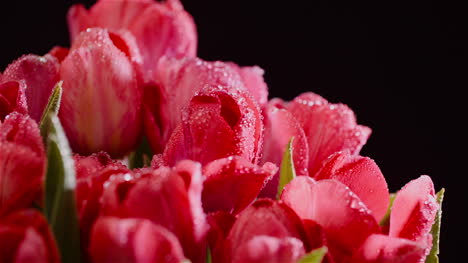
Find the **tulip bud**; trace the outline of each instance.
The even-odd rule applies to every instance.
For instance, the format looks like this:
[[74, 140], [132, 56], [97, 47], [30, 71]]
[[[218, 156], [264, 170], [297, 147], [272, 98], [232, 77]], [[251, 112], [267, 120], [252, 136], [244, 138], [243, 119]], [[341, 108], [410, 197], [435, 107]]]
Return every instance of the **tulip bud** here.
[[116, 0], [110, 1], [100, 0], [88, 11], [81, 5], [76, 5], [71, 8], [68, 13], [68, 24], [72, 41], [75, 42], [79, 33], [91, 27], [97, 27], [106, 28], [113, 31], [127, 30], [134, 35], [139, 49], [143, 56], [143, 72], [146, 80], [155, 80], [156, 66], [160, 57], [165, 55], [179, 57], [192, 57], [196, 56], [197, 41], [196, 28], [192, 17], [184, 10], [182, 5], [179, 0], [172, 0], [160, 2], [149, 0]]
[[[22, 81], [21, 86], [24, 86], [24, 93], [26, 97], [28, 113], [36, 122], [39, 122], [46, 106], [49, 98], [54, 87], [59, 80], [59, 61], [53, 56], [48, 54], [44, 56], [31, 55], [25, 55], [17, 59], [6, 68], [3, 75], [3, 82], [10, 81]], [[18, 111], [22, 113], [26, 112]]]
[[19, 210], [0, 219], [0, 262], [24, 262], [47, 263], [56, 263], [60, 262], [57, 248], [51, 232], [45, 219], [37, 210]]
[[27, 116], [17, 113], [12, 113], [6, 117], [5, 121], [0, 124], [0, 215], [6, 212], [16, 209], [29, 207], [41, 194], [45, 168], [45, 155], [44, 148], [36, 122]]
[[108, 153], [113, 157], [121, 157], [130, 151], [139, 140], [141, 127], [140, 105], [141, 97], [132, 55], [135, 51], [130, 49], [123, 38], [116, 34], [112, 34], [104, 29], [94, 28], [80, 34], [71, 48], [69, 54], [62, 62], [60, 71], [63, 82], [63, 95], [60, 113], [60, 117], [71, 146], [74, 151], [83, 155], [88, 155], [95, 152], [104, 151]]

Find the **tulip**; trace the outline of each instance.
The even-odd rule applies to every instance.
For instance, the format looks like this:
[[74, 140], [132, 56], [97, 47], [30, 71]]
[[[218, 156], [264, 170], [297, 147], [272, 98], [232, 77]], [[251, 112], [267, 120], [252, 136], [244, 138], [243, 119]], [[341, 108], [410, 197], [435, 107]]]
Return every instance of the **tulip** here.
[[248, 161], [255, 164], [259, 161], [261, 152], [263, 125], [260, 110], [256, 102], [246, 91], [218, 86], [207, 86], [191, 98], [188, 108], [183, 115], [182, 121], [173, 133], [166, 147], [162, 157], [166, 164], [173, 165], [180, 160], [189, 159], [197, 161], [204, 165], [214, 160], [235, 155], [243, 157]]
[[149, 262], [174, 263], [180, 263], [185, 259], [181, 246], [175, 235], [165, 228], [150, 221], [145, 219], [123, 219], [112, 217], [101, 217], [96, 223], [93, 229], [90, 248], [90, 254], [93, 262], [106, 263], [115, 263], [119, 262], [126, 263], [145, 263]]
[[305, 243], [306, 237], [302, 222], [296, 214], [287, 206], [281, 202], [270, 200], [272, 199], [260, 199], [242, 212], [237, 218], [230, 231], [225, 245], [226, 253], [232, 262], [297, 262], [305, 253], [308, 249], [309, 245]]
[[101, 152], [86, 157], [75, 155], [74, 160], [76, 172], [76, 199], [79, 218], [81, 238], [81, 242], [84, 252], [88, 248], [90, 237], [91, 228], [100, 214], [101, 206], [100, 199], [104, 189], [104, 184], [108, 181], [110, 177], [130, 173], [127, 167], [121, 163], [113, 160], [105, 152]]
[[[294, 136], [296, 141], [300, 141], [300, 145], [306, 145], [303, 138], [305, 134], [308, 153], [307, 157], [303, 157], [304, 153], [296, 153], [299, 173], [300, 174], [304, 173], [303, 160], [302, 158], [307, 158], [308, 162], [307, 168], [309, 175], [313, 177], [323, 164], [324, 161], [332, 154], [339, 151], [348, 151], [353, 155], [357, 155], [367, 140], [371, 132], [370, 128], [357, 124], [355, 116], [351, 109], [345, 105], [341, 104], [333, 104], [316, 94], [309, 92], [300, 95], [292, 101], [287, 103], [283, 102], [279, 99], [274, 99], [269, 105], [267, 109], [266, 142], [264, 161], [270, 161], [276, 163], [280, 160], [283, 151], [278, 151], [278, 149], [284, 149], [289, 139]], [[277, 113], [275, 108], [280, 109], [282, 113]], [[298, 128], [298, 123], [302, 130]]]
[[309, 175], [313, 176], [321, 166], [324, 160], [332, 154], [338, 151], [348, 150], [353, 155], [358, 154], [362, 147], [366, 142], [371, 132], [370, 128], [357, 124], [355, 116], [352, 110], [344, 104], [332, 104], [328, 102], [323, 98], [315, 94], [308, 92], [297, 97], [286, 107], [301, 125], [307, 138], [309, 149], [309, 166], [308, 164]]
[[0, 218], [0, 262], [15, 262], [56, 263], [60, 262], [58, 253], [53, 236], [44, 217], [37, 210], [20, 210]]
[[253, 202], [258, 195], [260, 191], [278, 169], [273, 163], [265, 163], [262, 167], [255, 165], [240, 157], [235, 156], [212, 161], [203, 168], [203, 173], [206, 178], [203, 185], [203, 190], [202, 197], [204, 210], [207, 212], [225, 211], [236, 215]]
[[213, 62], [204, 61], [198, 58], [189, 58], [179, 59], [167, 57], [163, 57], [158, 64], [156, 72], [156, 85], [148, 86], [145, 92], [144, 108], [145, 116], [145, 132], [151, 144], [153, 151], [157, 153], [162, 152], [172, 133], [182, 120], [182, 113], [189, 104], [192, 97], [208, 85], [215, 86], [222, 86], [228, 88], [242, 89], [251, 95], [257, 102], [261, 106], [266, 103], [268, 94], [267, 87], [263, 79], [263, 70], [256, 66], [250, 67], [240, 67], [234, 63], [217, 61]]
[[[378, 224], [371, 210], [367, 206], [351, 189], [335, 179], [327, 179], [316, 181], [309, 177], [301, 176], [291, 181], [284, 189], [280, 199], [290, 206], [302, 219], [313, 220], [321, 227], [325, 235], [327, 245], [329, 249], [329, 256], [333, 262], [340, 263], [350, 262], [359, 263], [377, 262], [381, 263], [400, 262], [423, 262], [432, 245], [432, 240], [429, 231], [432, 226], [438, 206], [435, 197], [433, 185], [429, 177], [423, 176], [410, 182], [399, 191], [395, 199], [390, 216], [390, 229], [387, 236], [384, 231]], [[364, 189], [368, 188], [365, 184]]]
[[341, 182], [351, 189], [372, 212], [377, 222], [380, 222], [385, 215], [388, 207], [390, 197], [388, 187], [385, 179], [380, 169], [374, 161], [368, 157], [356, 156], [351, 155], [347, 150], [342, 152], [338, 152], [332, 155], [326, 160], [321, 168], [317, 173], [315, 177], [316, 180], [330, 179], [334, 179]]
[[63, 83], [63, 96], [59, 115], [73, 151], [83, 155], [88, 155], [95, 152], [104, 151], [108, 153], [113, 157], [121, 157], [133, 149], [140, 137], [141, 123], [141, 96], [138, 84], [137, 74], [134, 65], [135, 54], [137, 50], [129, 48], [124, 39], [117, 34], [111, 33], [104, 29], [93, 28], [79, 34], [68, 55], [61, 64], [60, 73]]
[[11, 210], [30, 207], [34, 201], [41, 201], [42, 187], [45, 170], [45, 155], [43, 143], [36, 122], [27, 116], [14, 112], [7, 116], [4, 122], [0, 124], [0, 215]]
[[203, 179], [200, 164], [192, 161], [184, 161], [178, 163], [174, 168], [162, 167], [156, 170], [148, 171], [133, 176], [125, 175], [112, 177], [107, 183], [101, 199], [101, 216], [115, 216], [123, 218], [139, 218], [146, 219], [169, 230], [177, 237], [183, 249], [184, 255], [193, 262], [202, 262], [205, 254], [206, 235], [208, 228], [201, 200]]
[[72, 43], [76, 41], [80, 32], [92, 27], [97, 27], [106, 28], [113, 31], [127, 30], [135, 37], [140, 51], [143, 57], [143, 63], [142, 68], [146, 81], [154, 81], [154, 75], [159, 58], [165, 55], [179, 57], [183, 57], [188, 56], [192, 57], [196, 55], [197, 39], [195, 24], [192, 18], [183, 8], [182, 4], [177, 0], [172, 0], [161, 2], [149, 0], [100, 0], [88, 11], [81, 5], [75, 5], [68, 11], [68, 22]]
[[[23, 87], [26, 98], [28, 113], [34, 121], [39, 122], [41, 118], [48, 101], [53, 88], [60, 79], [59, 74], [59, 63], [55, 57], [48, 54], [44, 56], [30, 55], [25, 55], [16, 60], [6, 68], [0, 82], [13, 81], [22, 81], [23, 83], [19, 85]], [[22, 110], [18, 112], [24, 113]]]

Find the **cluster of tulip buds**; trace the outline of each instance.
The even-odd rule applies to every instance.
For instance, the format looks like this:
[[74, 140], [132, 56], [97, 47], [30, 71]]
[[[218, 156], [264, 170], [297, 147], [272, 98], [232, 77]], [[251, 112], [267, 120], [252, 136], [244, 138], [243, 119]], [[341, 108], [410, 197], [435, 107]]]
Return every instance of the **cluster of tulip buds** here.
[[163, 262], [201, 262], [398, 263], [438, 263], [441, 206], [444, 190], [436, 192], [430, 177], [424, 175], [409, 182], [394, 194], [390, 194], [385, 178], [374, 160], [359, 154], [371, 133], [371, 128], [358, 124], [354, 112], [346, 105], [332, 103], [312, 92], [301, 94], [291, 101], [269, 98], [262, 68], [255, 66], [240, 66], [231, 62], [205, 61], [196, 56], [197, 38], [195, 23], [178, 0], [100, 0], [88, 10], [83, 5], [75, 5], [67, 12], [71, 47], [54, 47], [45, 55], [25, 55], [12, 62], [0, 75], [0, 262], [62, 262], [66, 263]]

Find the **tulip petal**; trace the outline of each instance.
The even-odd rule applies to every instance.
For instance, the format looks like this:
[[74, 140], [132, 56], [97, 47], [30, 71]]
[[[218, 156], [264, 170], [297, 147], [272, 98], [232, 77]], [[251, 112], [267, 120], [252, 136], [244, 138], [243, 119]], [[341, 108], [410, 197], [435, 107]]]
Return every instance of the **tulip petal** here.
[[108, 32], [103, 29], [91, 29], [79, 35], [75, 45], [71, 47], [70, 53], [61, 64], [61, 76], [64, 82], [61, 109], [59, 114], [71, 146], [75, 152], [85, 155], [101, 151], [106, 151], [113, 157], [119, 157], [129, 152], [138, 142], [142, 122], [140, 109], [141, 103], [141, 97], [135, 70], [127, 54], [115, 46]]
[[[0, 247], [0, 259], [3, 262], [44, 262], [56, 263], [60, 262], [59, 257], [58, 250], [55, 243], [54, 238], [44, 217], [39, 211], [31, 209], [17, 210], [0, 219], [0, 242], [7, 239], [6, 246], [4, 246], [3, 241]], [[16, 250], [15, 261], [11, 260], [3, 261], [4, 257], [11, 255], [14, 246], [17, 246]], [[21, 237], [19, 235], [23, 236], [21, 241], [16, 239]], [[3, 251], [4, 247], [8, 247]]]
[[[244, 247], [250, 240], [256, 236], [267, 236], [281, 240], [285, 238], [294, 238], [300, 240], [305, 240], [306, 236], [301, 221], [293, 211], [287, 206], [281, 202], [268, 199], [259, 199], [240, 214], [232, 227], [227, 240], [226, 253], [231, 257], [234, 262], [240, 261], [246, 249]], [[298, 246], [294, 246], [294, 252]]]
[[305, 253], [303, 243], [299, 239], [292, 237], [279, 238], [263, 235], [259, 235], [254, 237], [244, 244], [239, 249], [239, 254], [235, 255], [232, 262], [245, 263], [261, 263], [265, 262], [278, 263], [296, 263]]
[[256, 99], [260, 106], [266, 105], [268, 98], [268, 89], [267, 85], [264, 80], [263, 76], [264, 74], [264, 70], [258, 66], [254, 66], [240, 67], [232, 63], [230, 64], [235, 66], [242, 78], [245, 87], [252, 95]]
[[138, 14], [138, 18], [128, 29], [135, 37], [141, 52], [144, 59], [143, 64], [146, 80], [157, 81], [155, 69], [160, 58], [165, 55], [172, 57], [192, 57], [196, 56], [197, 40], [196, 28], [192, 17], [179, 5], [179, 8], [175, 8], [167, 2], [151, 4], [142, 13]]
[[327, 159], [322, 167], [315, 176], [315, 180], [332, 179], [337, 180], [349, 187], [366, 205], [372, 212], [377, 222], [380, 222], [385, 215], [389, 204], [389, 192], [387, 184], [383, 175], [376, 163], [370, 158], [358, 156], [353, 156], [347, 151], [339, 152], [332, 155]]
[[311, 219], [321, 226], [326, 236], [330, 253], [335, 262], [348, 262], [354, 251], [360, 247], [360, 246], [370, 234], [379, 233], [379, 227], [375, 219], [368, 208], [362, 203], [358, 196], [351, 191], [348, 187], [336, 180], [324, 180], [313, 183], [301, 184], [299, 180], [304, 181], [306, 177], [296, 177], [284, 190], [281, 199], [288, 205], [303, 219]]
[[42, 186], [45, 169], [45, 154], [43, 145], [36, 122], [26, 116], [16, 113], [9, 114], [4, 123], [0, 124], [0, 214], [7, 212], [13, 209], [24, 208], [28, 207], [37, 199], [41, 200]]
[[358, 263], [407, 263], [424, 262], [426, 255], [425, 247], [416, 242], [401, 238], [391, 237], [379, 234], [371, 234], [366, 240], [361, 247], [356, 253], [353, 259], [353, 262]]
[[229, 233], [236, 219], [235, 215], [222, 211], [217, 212], [208, 214], [207, 217], [207, 221], [210, 227], [207, 237], [211, 255], [212, 262], [227, 262], [226, 256], [224, 252], [225, 250], [226, 240]]
[[262, 167], [255, 165], [240, 157], [234, 156], [213, 161], [204, 167], [203, 173], [206, 177], [203, 187], [202, 201], [205, 212], [224, 211], [234, 214], [237, 214], [254, 201], [263, 187], [278, 169], [274, 164], [267, 163]]
[[47, 53], [50, 55], [56, 58], [59, 63], [60, 63], [65, 59], [69, 52], [69, 49], [64, 47], [59, 46], [55, 46]]
[[94, 26], [98, 26], [107, 28], [111, 30], [118, 30], [122, 28], [127, 28], [133, 24], [141, 15], [154, 1], [148, 0], [102, 0], [96, 3], [90, 10], [90, 15], [93, 19]]
[[[292, 151], [294, 167], [297, 175], [308, 175], [307, 169], [308, 163], [308, 148], [307, 139], [301, 126], [300, 125], [290, 112], [280, 106], [273, 99], [266, 107], [264, 111], [265, 119], [265, 127], [263, 153], [261, 163], [268, 161], [280, 166], [282, 161], [283, 154], [291, 138], [294, 137], [292, 145], [293, 153]], [[266, 186], [262, 192], [261, 196], [274, 198], [278, 190], [279, 174], [277, 173], [271, 181]]]
[[358, 154], [360, 150], [367, 140], [371, 132], [370, 128], [361, 125], [357, 125], [355, 116], [352, 110], [345, 105], [341, 104], [331, 104], [321, 97], [315, 94], [309, 92], [301, 95], [288, 104], [287, 108], [298, 121], [302, 127], [308, 140], [309, 152], [309, 174], [313, 177], [322, 165], [323, 161], [330, 155], [338, 151], [349, 150], [352, 155]]
[[217, 159], [235, 155], [240, 156], [253, 163], [257, 163], [261, 151], [263, 127], [260, 110], [254, 100], [243, 91], [240, 90], [209, 86], [204, 89], [192, 98], [189, 106], [183, 117], [181, 125], [174, 132], [163, 155], [164, 162], [170, 165], [175, 164], [178, 160], [189, 159], [194, 160], [204, 164]]
[[397, 194], [395, 198], [390, 216], [390, 223], [389, 236], [404, 238], [414, 241], [425, 241], [432, 226], [439, 207], [435, 198], [435, 191], [432, 181], [429, 176], [422, 176], [417, 179], [413, 180], [405, 185]]
[[4, 120], [6, 116], [14, 111], [23, 114], [27, 114], [28, 110], [25, 93], [25, 86], [23, 81], [9, 81], [4, 83], [0, 83], [0, 122]]
[[111, 217], [103, 217], [98, 220], [93, 228], [90, 249], [90, 254], [93, 262], [113, 262], [137, 262], [141, 263], [152, 262], [159, 262], [176, 263], [180, 262], [185, 258], [180, 244], [175, 236], [169, 231], [163, 227], [152, 223], [151, 221], [142, 219], [122, 219]]
[[25, 94], [29, 112], [29, 116], [37, 122], [39, 122], [50, 95], [55, 85], [59, 80], [59, 64], [56, 58], [50, 55], [41, 56], [33, 55], [24, 55], [8, 66], [4, 71], [3, 80], [16, 80], [14, 81], [24, 80], [26, 87]]
[[71, 42], [72, 44], [82, 30], [83, 31], [88, 28], [92, 27], [93, 24], [87, 10], [86, 9], [82, 4], [78, 4], [74, 5], [68, 10], [67, 17], [68, 28]]

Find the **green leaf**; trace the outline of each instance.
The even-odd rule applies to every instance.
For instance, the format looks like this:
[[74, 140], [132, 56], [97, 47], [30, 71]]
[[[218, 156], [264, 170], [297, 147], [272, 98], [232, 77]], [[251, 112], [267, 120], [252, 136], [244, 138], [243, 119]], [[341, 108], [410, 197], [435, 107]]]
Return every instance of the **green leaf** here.
[[45, 126], [47, 147], [47, 170], [45, 182], [45, 207], [44, 211], [55, 237], [61, 256], [61, 263], [76, 263], [80, 262], [80, 251], [79, 228], [76, 204], [75, 199], [75, 188], [76, 182], [74, 164], [69, 145], [62, 127], [56, 114], [51, 111], [45, 121], [49, 125]]
[[151, 158], [153, 155], [151, 148], [148, 141], [146, 137], [143, 137], [137, 149], [128, 156], [128, 167], [131, 169], [146, 167], [151, 165]]
[[383, 227], [385, 226], [389, 226], [391, 210], [393, 205], [394, 200], [396, 196], [397, 195], [394, 193], [390, 194], [390, 195], [389, 205], [387, 211], [385, 215], [382, 219], [379, 224]]
[[41, 134], [44, 139], [47, 133], [46, 129], [49, 124], [47, 123], [49, 114], [52, 113], [58, 114], [58, 113], [60, 106], [61, 99], [62, 93], [62, 81], [59, 81], [53, 89], [43, 113], [39, 124]]
[[281, 164], [280, 171], [280, 175], [277, 195], [277, 199], [279, 199], [283, 190], [284, 186], [286, 185], [296, 177], [295, 169], [293, 161], [293, 149], [292, 145], [294, 138], [295, 137], [292, 137], [289, 142], [283, 155], [283, 158]]
[[212, 263], [211, 250], [209, 246], [207, 246], [206, 256], [205, 261], [205, 263]]
[[431, 231], [433, 242], [432, 248], [429, 254], [426, 259], [426, 263], [438, 263], [439, 261], [438, 257], [439, 251], [439, 246], [440, 232], [441, 224], [442, 208], [442, 204], [444, 196], [445, 190], [443, 187], [437, 194], [436, 196], [436, 200], [439, 205], [439, 208], [436, 215], [434, 223], [431, 229]]
[[327, 247], [323, 246], [325, 247], [318, 248], [313, 250], [300, 259], [297, 263], [321, 263], [324, 257], [328, 251]]

